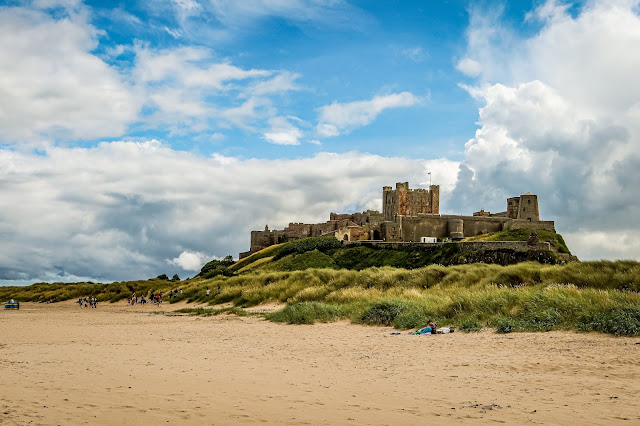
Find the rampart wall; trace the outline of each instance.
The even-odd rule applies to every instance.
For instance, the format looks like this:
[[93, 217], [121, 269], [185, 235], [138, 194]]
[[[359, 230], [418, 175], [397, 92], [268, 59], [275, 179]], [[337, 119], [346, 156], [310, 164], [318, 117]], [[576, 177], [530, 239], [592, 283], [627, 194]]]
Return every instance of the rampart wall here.
[[549, 242], [541, 242], [534, 246], [529, 245], [526, 241], [476, 241], [449, 243], [445, 243], [441, 242], [433, 243], [405, 242], [396, 242], [358, 241], [346, 242], [344, 244], [350, 247], [359, 246], [377, 247], [382, 248], [397, 249], [408, 248], [423, 249], [439, 248], [447, 244], [458, 244], [461, 250], [469, 252], [478, 251], [505, 250], [512, 250], [518, 252], [526, 252], [533, 249], [541, 251], [552, 251], [551, 246]]
[[517, 220], [512, 220], [505, 223], [504, 228], [506, 230], [528, 229], [541, 230], [545, 230], [555, 232], [555, 226], [554, 221], [539, 221]]

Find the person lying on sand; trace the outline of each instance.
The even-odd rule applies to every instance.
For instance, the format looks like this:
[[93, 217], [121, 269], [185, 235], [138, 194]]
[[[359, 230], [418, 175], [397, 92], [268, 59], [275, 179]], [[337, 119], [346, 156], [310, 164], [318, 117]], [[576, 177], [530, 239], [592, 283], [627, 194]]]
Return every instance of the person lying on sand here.
[[426, 334], [428, 335], [437, 333], [437, 324], [432, 321], [428, 321], [428, 323], [423, 327], [414, 332], [410, 333], [412, 334], [416, 334], [417, 335], [422, 334]]

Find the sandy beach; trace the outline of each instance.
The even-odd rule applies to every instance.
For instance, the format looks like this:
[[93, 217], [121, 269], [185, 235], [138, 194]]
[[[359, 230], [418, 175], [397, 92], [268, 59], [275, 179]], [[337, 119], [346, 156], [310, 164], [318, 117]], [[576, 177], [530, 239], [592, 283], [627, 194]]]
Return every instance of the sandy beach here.
[[214, 317], [169, 316], [153, 314], [159, 310], [174, 311], [178, 305], [128, 307], [126, 303], [102, 304], [96, 310], [80, 308], [70, 301], [51, 305], [23, 303], [20, 311], [0, 312], [1, 424], [227, 424], [250, 423], [319, 424], [436, 424], [468, 423], [607, 424], [621, 422], [640, 424], [640, 339], [593, 334], [580, 334], [565, 332], [496, 334], [492, 332], [430, 336], [392, 335], [392, 328], [356, 326], [345, 322], [307, 326], [274, 324], [257, 317], [218, 316]]

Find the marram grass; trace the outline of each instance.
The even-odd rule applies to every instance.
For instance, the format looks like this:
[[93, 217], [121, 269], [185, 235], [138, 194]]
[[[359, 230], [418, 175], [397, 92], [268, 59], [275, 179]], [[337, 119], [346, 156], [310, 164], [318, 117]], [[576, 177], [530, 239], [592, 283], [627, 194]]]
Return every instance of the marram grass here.
[[[484, 327], [496, 328], [499, 332], [564, 330], [597, 331], [619, 335], [640, 336], [640, 263], [632, 261], [597, 261], [554, 265], [545, 265], [529, 262], [506, 266], [479, 264], [448, 266], [435, 265], [411, 270], [389, 267], [369, 268], [358, 271], [332, 268], [286, 271], [257, 268], [236, 275], [174, 282], [162, 280], [137, 281], [106, 284], [36, 284], [26, 287], [0, 287], [0, 298], [22, 301], [64, 300], [96, 295], [101, 301], [115, 301], [128, 298], [134, 290], [138, 295], [161, 291], [165, 292], [165, 303], [183, 300], [214, 305], [231, 301], [235, 307], [247, 307], [270, 302], [280, 302], [288, 304], [282, 311], [266, 315], [269, 320], [302, 324], [343, 319], [357, 323], [377, 325], [382, 324], [404, 329], [419, 327], [429, 320], [458, 327], [462, 331], [474, 331]], [[168, 299], [168, 291], [180, 287], [184, 293], [176, 299]], [[205, 295], [208, 287], [211, 295]]]

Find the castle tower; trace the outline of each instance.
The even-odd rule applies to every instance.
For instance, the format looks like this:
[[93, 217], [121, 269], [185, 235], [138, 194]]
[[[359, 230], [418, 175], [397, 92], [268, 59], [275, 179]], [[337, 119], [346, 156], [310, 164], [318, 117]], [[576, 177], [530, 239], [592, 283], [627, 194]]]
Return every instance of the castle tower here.
[[383, 195], [382, 199], [383, 209], [383, 217], [385, 221], [392, 221], [394, 217], [395, 205], [395, 193], [391, 186], [383, 186]]
[[385, 221], [394, 221], [396, 216], [416, 216], [419, 214], [439, 214], [439, 185], [430, 185], [429, 190], [425, 189], [410, 189], [408, 182], [397, 182], [395, 190], [388, 186], [383, 187], [383, 194], [382, 198], [383, 204], [383, 216]]
[[507, 199], [507, 216], [512, 219], [517, 219], [518, 217], [520, 202], [520, 197], [513, 197]]
[[428, 212], [422, 212], [424, 213], [439, 214], [439, 185], [430, 185], [429, 190], [431, 200], [430, 201], [430, 211]]
[[407, 216], [409, 211], [409, 186], [407, 181], [403, 183], [399, 182], [396, 185], [396, 214], [398, 215]]
[[539, 221], [540, 219], [537, 195], [531, 193], [527, 193], [520, 196], [519, 199], [518, 219], [522, 220], [535, 221]]

